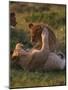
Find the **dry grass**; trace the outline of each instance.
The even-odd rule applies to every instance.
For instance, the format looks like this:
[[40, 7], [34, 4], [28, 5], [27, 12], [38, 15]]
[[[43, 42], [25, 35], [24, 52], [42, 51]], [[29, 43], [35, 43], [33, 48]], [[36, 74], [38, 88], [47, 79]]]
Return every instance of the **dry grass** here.
[[36, 71], [34, 72], [25, 71], [21, 70], [17, 70], [13, 69], [11, 72], [11, 79], [9, 80], [11, 80], [10, 84], [10, 88], [19, 88], [23, 87], [21, 88], [28, 87], [37, 87], [40, 86], [38, 87], [43, 86], [45, 87], [46, 86], [59, 86], [66, 85], [65, 82], [66, 84], [65, 75], [65, 71], [55, 71], [41, 72]]
[[[63, 6], [49, 5], [36, 5], [38, 4], [32, 5], [33, 4], [27, 5], [25, 3], [23, 7], [22, 3], [13, 3], [11, 4], [10, 5], [10, 9], [11, 11], [15, 11], [16, 12], [17, 24], [16, 26], [17, 30], [22, 31], [22, 34], [21, 32], [17, 33], [19, 32], [15, 32], [14, 36], [11, 37], [11, 39], [10, 44], [11, 42], [10, 48], [14, 48], [16, 43], [19, 38], [20, 40], [20, 41], [24, 43], [25, 46], [28, 46], [28, 44], [27, 42], [26, 44], [22, 41], [27, 40], [29, 43], [30, 35], [28, 27], [28, 23], [32, 23], [30, 22], [37, 23], [45, 23], [43, 24], [47, 23], [48, 24], [53, 28], [57, 38], [61, 44], [59, 48], [59, 50], [62, 50], [60, 51], [65, 52], [65, 6], [61, 5]], [[57, 71], [41, 72], [43, 71], [39, 72], [38, 71], [32, 72], [24, 71], [20, 69], [11, 68], [10, 71], [10, 88], [14, 88], [27, 87], [45, 86], [52, 86], [61, 85], [65, 85], [66, 81], [65, 78], [66, 74], [65, 76], [65, 71]], [[23, 31], [27, 33], [28, 37], [26, 39], [23, 33]]]

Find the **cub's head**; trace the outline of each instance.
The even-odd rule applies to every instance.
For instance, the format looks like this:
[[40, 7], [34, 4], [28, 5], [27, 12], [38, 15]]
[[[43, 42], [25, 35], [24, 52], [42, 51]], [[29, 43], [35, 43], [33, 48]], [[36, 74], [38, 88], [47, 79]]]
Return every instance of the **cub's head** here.
[[40, 42], [40, 48], [42, 45], [42, 37], [41, 36], [42, 32], [44, 29], [45, 27], [48, 31], [49, 35], [48, 39], [49, 41], [49, 47], [52, 52], [56, 47], [56, 37], [52, 29], [52, 28], [47, 25], [43, 25], [39, 24], [38, 25], [34, 25], [32, 23], [28, 25], [30, 26], [29, 27], [31, 34], [31, 41], [34, 46], [39, 40]]
[[41, 40], [41, 37], [42, 29], [41, 25], [34, 25], [31, 23], [30, 25], [29, 23], [29, 27], [31, 34], [31, 42], [34, 44]]

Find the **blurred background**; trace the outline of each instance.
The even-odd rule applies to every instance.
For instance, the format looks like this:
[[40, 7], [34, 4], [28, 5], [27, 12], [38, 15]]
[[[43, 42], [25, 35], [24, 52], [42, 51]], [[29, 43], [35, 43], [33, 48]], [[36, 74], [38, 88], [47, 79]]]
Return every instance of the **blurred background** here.
[[[59, 43], [59, 45], [58, 52], [59, 50], [62, 51], [64, 54], [66, 51], [65, 46], [66, 40], [65, 42], [66, 36], [65, 37], [66, 33], [66, 6], [64, 5], [59, 5], [47, 4], [41, 3], [43, 4], [38, 3], [18, 2], [11, 2], [13, 1], [9, 2], [9, 9], [10, 13], [13, 12], [15, 13], [16, 17], [16, 21], [17, 23], [15, 27], [15, 29], [13, 32], [10, 28], [10, 50], [14, 49], [17, 42], [22, 42], [24, 44], [25, 48], [31, 48], [32, 46], [30, 40], [30, 32], [28, 26], [29, 23], [34, 23], [41, 24], [39, 23], [47, 24], [52, 27], [55, 34]], [[17, 67], [17, 69], [12, 68], [14, 69], [11, 69], [10, 76], [10, 86], [11, 88], [24, 87], [40, 86], [44, 86], [59, 85], [65, 85], [65, 71], [60, 71], [56, 72], [57, 71], [51, 72], [53, 71], [42, 73], [38, 72], [34, 72], [22, 71], [20, 68], [19, 71]], [[59, 72], [59, 74], [57, 73]]]
[[65, 53], [65, 34], [66, 30], [65, 32], [66, 28], [66, 6], [64, 5], [60, 5], [44, 4], [32, 3], [28, 3], [22, 2], [24, 3], [18, 2], [10, 2], [9, 9], [10, 12], [15, 12], [16, 16], [16, 22], [17, 20], [16, 29], [17, 29], [14, 35], [12, 35], [10, 42], [11, 40], [11, 48], [15, 48], [13, 47], [17, 44], [15, 43], [19, 41], [21, 42], [26, 45], [25, 46], [27, 49], [27, 47], [31, 47], [30, 40], [30, 32], [28, 26], [29, 23], [42, 23], [50, 25], [53, 29], [53, 31], [54, 31], [57, 38], [60, 44], [60, 47], [59, 47], [61, 51]]

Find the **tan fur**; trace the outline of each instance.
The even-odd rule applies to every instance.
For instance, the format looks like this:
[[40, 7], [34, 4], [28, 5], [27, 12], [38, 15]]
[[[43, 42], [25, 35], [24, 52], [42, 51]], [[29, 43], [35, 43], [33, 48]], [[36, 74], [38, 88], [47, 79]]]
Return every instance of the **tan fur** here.
[[[32, 44], [33, 42], [35, 46], [34, 47], [38, 49], [40, 49], [42, 45], [41, 37], [41, 33], [42, 33], [44, 27], [46, 27], [48, 29], [49, 35], [49, 45], [50, 51], [54, 51], [57, 47], [56, 44], [57, 40], [55, 35], [52, 29], [52, 28], [47, 25], [39, 24], [41, 25], [35, 25], [31, 26], [30, 30], [31, 29], [30, 31], [31, 33]], [[37, 45], [37, 43], [38, 43], [38, 44]]]
[[[43, 47], [45, 45], [42, 45], [42, 48], [43, 49], [39, 50], [33, 49], [28, 52], [29, 55], [23, 56], [24, 55], [20, 56], [20, 53], [18, 56], [20, 57], [20, 61], [19, 59], [18, 64], [20, 64], [20, 66], [26, 69], [30, 70], [34, 70], [38, 69], [39, 70], [40, 68], [41, 70], [46, 61], [48, 56], [48, 52], [46, 51], [44, 51], [48, 48], [47, 47]], [[18, 46], [18, 48], [19, 48], [19, 47]], [[45, 48], [46, 49], [44, 49], [44, 48]]]
[[39, 50], [35, 49], [31, 50], [27, 53], [29, 53], [29, 55], [23, 56], [24, 55], [20, 56], [20, 58], [18, 62], [19, 65], [23, 68], [27, 70], [46, 70], [44, 71], [48, 70], [59, 69], [61, 70], [64, 69], [65, 65], [65, 58], [61, 59], [59, 56], [54, 53], [53, 53], [50, 51], [48, 41], [49, 43], [48, 35], [49, 37], [49, 33], [47, 28], [44, 28], [44, 29], [41, 36], [42, 36], [42, 48]]
[[44, 68], [45, 72], [47, 70], [52, 70], [56, 69], [63, 70], [65, 67], [65, 58], [61, 59], [60, 56], [59, 56], [54, 53], [50, 52], [48, 56], [47, 62], [45, 63]]
[[27, 51], [23, 49], [24, 45], [20, 43], [17, 43], [13, 53], [12, 56], [12, 58], [18, 56], [24, 56], [29, 55], [28, 51]]

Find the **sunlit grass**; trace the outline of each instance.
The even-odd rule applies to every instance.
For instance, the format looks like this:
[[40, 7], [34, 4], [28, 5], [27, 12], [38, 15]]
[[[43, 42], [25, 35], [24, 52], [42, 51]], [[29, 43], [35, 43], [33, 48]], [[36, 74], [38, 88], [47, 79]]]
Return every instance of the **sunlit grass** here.
[[11, 71], [11, 76], [10, 74], [11, 78], [10, 86], [11, 88], [24, 87], [32, 87], [36, 86], [34, 87], [39, 86], [52, 86], [55, 85], [53, 86], [61, 85], [65, 85], [65, 71], [55, 71], [41, 72], [43, 71], [39, 72], [38, 71], [32, 72], [20, 70], [15, 70], [15, 69]]
[[[23, 6], [22, 4], [16, 3], [14, 3], [10, 5], [10, 11], [15, 11], [16, 15], [16, 17], [17, 23], [16, 28], [19, 32], [12, 33], [12, 35], [10, 43], [11, 44], [10, 47], [13, 48], [14, 48], [17, 42], [18, 41], [22, 42], [25, 46], [26, 47], [28, 48], [30, 46], [29, 41], [30, 43], [30, 32], [28, 26], [29, 23], [42, 23], [46, 24], [46, 23], [50, 25], [52, 27], [55, 34], [57, 38], [60, 43], [60, 45], [59, 50], [63, 52], [65, 52], [65, 26], [66, 28], [65, 23], [65, 6], [59, 6], [55, 5], [51, 6], [40, 5], [38, 6], [37, 4], [33, 5], [31, 3], [30, 5], [25, 5]], [[29, 87], [44, 86], [52, 86], [61, 85], [65, 85], [66, 82], [65, 77], [65, 71], [54, 71], [42, 72], [42, 71], [40, 72], [36, 71], [34, 72], [24, 71], [20, 69], [11, 68], [10, 73], [10, 88], [25, 87]], [[30, 9], [30, 6], [31, 5], [31, 7]], [[30, 10], [30, 13], [29, 11]]]

